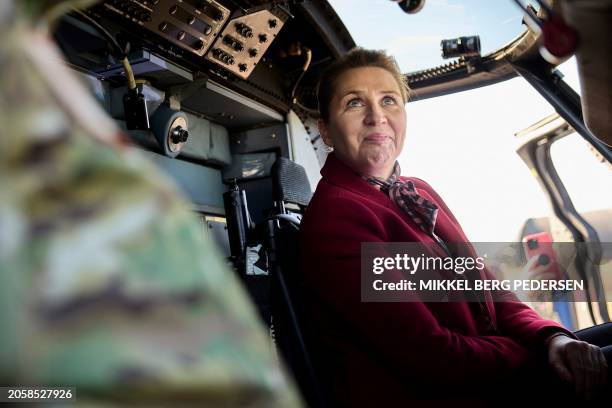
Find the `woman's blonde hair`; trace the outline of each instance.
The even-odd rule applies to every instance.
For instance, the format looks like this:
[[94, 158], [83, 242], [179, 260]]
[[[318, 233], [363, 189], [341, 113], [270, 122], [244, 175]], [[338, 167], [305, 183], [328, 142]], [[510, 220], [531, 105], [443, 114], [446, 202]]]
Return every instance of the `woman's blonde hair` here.
[[330, 65], [323, 73], [320, 78], [317, 89], [317, 96], [319, 107], [319, 112], [322, 119], [327, 122], [329, 118], [329, 105], [334, 94], [338, 79], [342, 74], [351, 69], [366, 67], [376, 67], [385, 69], [392, 75], [398, 84], [404, 103], [408, 102], [409, 90], [405, 76], [400, 71], [396, 61], [392, 56], [387, 55], [385, 51], [381, 50], [368, 50], [357, 46], [344, 56]]

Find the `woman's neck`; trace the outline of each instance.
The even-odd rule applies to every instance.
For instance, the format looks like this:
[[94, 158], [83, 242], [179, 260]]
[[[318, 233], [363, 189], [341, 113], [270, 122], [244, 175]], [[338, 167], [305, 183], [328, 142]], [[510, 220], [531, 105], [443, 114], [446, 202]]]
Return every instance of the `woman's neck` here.
[[395, 163], [394, 163], [390, 166], [388, 166], [384, 168], [377, 167], [375, 168], [371, 168], [365, 171], [362, 171], [362, 175], [363, 174], [370, 177], [374, 177], [384, 181], [386, 181], [393, 173]]
[[[371, 165], [361, 166], [355, 163], [351, 163], [351, 162], [336, 154], [335, 155], [336, 158], [343, 163], [348, 167], [361, 175], [368, 177], [373, 177], [384, 181], [388, 180], [393, 173], [395, 166], [395, 160], [387, 166]], [[377, 186], [373, 186], [377, 188]]]

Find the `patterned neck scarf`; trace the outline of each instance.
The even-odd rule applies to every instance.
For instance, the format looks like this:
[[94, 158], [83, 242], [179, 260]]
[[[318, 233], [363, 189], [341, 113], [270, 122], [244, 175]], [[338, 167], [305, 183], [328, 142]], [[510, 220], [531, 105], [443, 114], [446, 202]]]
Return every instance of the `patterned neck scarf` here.
[[360, 176], [373, 185], [378, 185], [383, 192], [389, 195], [390, 199], [394, 202], [428, 235], [436, 237], [434, 231], [438, 210], [437, 205], [418, 194], [412, 181], [400, 181], [401, 168], [396, 160], [391, 176], [385, 181], [378, 178], [361, 174]]

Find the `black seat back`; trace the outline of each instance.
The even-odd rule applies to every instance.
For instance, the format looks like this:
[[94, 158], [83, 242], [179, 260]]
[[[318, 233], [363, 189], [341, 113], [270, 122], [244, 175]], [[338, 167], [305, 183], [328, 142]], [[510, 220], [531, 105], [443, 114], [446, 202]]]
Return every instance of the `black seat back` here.
[[279, 157], [275, 162], [271, 169], [273, 184], [273, 193], [275, 201], [297, 204], [303, 209], [307, 206], [312, 196], [312, 191], [304, 168], [300, 165], [284, 157]]
[[307, 330], [304, 330], [301, 308], [299, 285], [300, 266], [299, 241], [299, 230], [300, 216], [285, 209], [287, 203], [297, 204], [303, 211], [308, 204], [312, 194], [305, 170], [299, 165], [285, 158], [278, 158], [272, 169], [274, 192], [278, 213], [268, 219], [268, 238], [266, 243], [271, 270], [271, 289], [272, 321], [276, 343], [287, 364], [293, 373], [299, 387], [308, 405], [312, 407], [323, 407], [324, 403], [313, 367], [308, 347]]

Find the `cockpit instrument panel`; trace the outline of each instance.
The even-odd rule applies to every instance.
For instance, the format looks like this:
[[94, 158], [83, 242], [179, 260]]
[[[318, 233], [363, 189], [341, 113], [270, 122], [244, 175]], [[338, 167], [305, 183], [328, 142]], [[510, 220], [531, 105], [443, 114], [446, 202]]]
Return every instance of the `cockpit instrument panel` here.
[[105, 0], [103, 6], [107, 9], [122, 16], [162, 37], [174, 44], [198, 56], [203, 56], [209, 49], [222, 28], [230, 17], [230, 11], [222, 5], [213, 0]]
[[216, 41], [211, 51], [206, 55], [207, 59], [221, 66], [246, 80], [279, 32], [288, 17], [281, 9], [268, 10], [264, 9], [259, 11], [232, 18]]
[[106, 10], [119, 15], [135, 24], [152, 32], [188, 52], [220, 66], [241, 78], [247, 79], [289, 17], [288, 13], [279, 7], [266, 8], [260, 7], [255, 10], [238, 10], [232, 16], [230, 10], [215, 0], [106, 0], [101, 4]]

